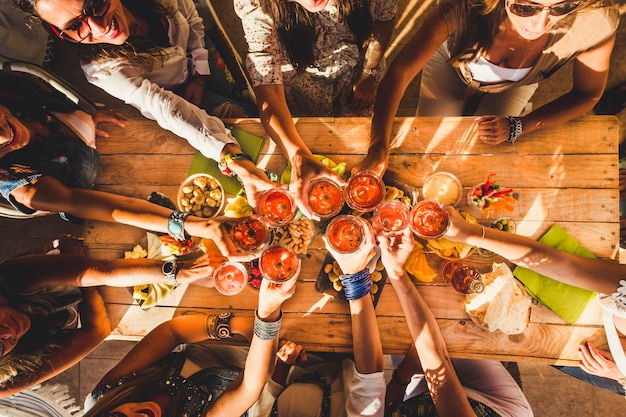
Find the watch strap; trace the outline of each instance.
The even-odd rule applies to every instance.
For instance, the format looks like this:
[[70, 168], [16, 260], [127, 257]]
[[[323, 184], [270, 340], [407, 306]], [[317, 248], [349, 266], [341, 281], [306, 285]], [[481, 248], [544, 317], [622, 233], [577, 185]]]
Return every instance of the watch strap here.
[[509, 123], [509, 138], [506, 140], [513, 145], [522, 133], [523, 128], [521, 119], [517, 117], [505, 116]]
[[164, 276], [167, 283], [176, 287], [180, 285], [180, 282], [176, 278], [178, 271], [178, 266], [175, 260], [165, 261], [162, 267], [162, 272]]

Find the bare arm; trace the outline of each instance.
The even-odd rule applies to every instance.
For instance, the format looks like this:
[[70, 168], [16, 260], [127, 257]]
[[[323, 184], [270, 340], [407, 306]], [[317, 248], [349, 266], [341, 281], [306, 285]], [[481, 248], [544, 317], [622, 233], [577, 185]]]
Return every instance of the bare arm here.
[[401, 242], [394, 242], [392, 237], [379, 236], [379, 242], [382, 253], [382, 259], [393, 287], [403, 310], [411, 333], [418, 357], [425, 375], [430, 393], [439, 416], [444, 417], [475, 416], [452, 364], [444, 341], [434, 316], [413, 284], [406, 273], [404, 266], [413, 245], [413, 240], [410, 230], [407, 229], [402, 236]]
[[300, 209], [307, 217], [311, 218], [311, 214], [305, 202], [304, 194], [308, 183], [313, 179], [320, 176], [329, 177], [338, 183], [343, 185], [343, 180], [322, 163], [316, 160], [298, 133], [287, 105], [283, 86], [278, 84], [262, 85], [255, 88], [260, 117], [264, 127], [272, 139], [280, 148], [292, 165], [292, 174], [290, 188], [296, 197], [296, 201]]
[[[147, 259], [125, 259], [103, 260], [74, 255], [30, 255], [6, 260], [0, 267], [3, 276], [17, 292], [29, 294], [40, 289], [52, 286], [88, 287], [104, 285], [118, 287], [125, 287], [165, 281], [162, 272], [163, 261]], [[179, 269], [177, 280], [181, 283], [204, 283], [207, 287], [212, 276], [214, 271], [224, 260], [220, 255], [209, 253], [178, 263]]]
[[382, 175], [387, 167], [392, 124], [401, 100], [409, 84], [420, 72], [437, 49], [448, 38], [448, 27], [442, 14], [437, 7], [417, 33], [400, 52], [391, 64], [385, 76], [378, 87], [374, 108], [374, 115], [372, 121], [370, 143], [366, 159], [359, 164], [361, 170], [369, 170]]
[[82, 289], [83, 301], [78, 305], [81, 316], [82, 327], [68, 334], [61, 343], [60, 348], [52, 355], [46, 358], [41, 369], [34, 374], [19, 378], [11, 385], [4, 389], [0, 390], [0, 397], [6, 397], [21, 391], [35, 384], [41, 383], [59, 374], [73, 366], [97, 347], [111, 332], [111, 324], [102, 298], [96, 289]]
[[463, 220], [456, 210], [449, 208], [452, 220], [451, 225], [445, 237], [453, 241], [458, 241], [481, 247], [497, 253], [516, 264], [568, 284], [595, 291], [608, 294], [614, 292], [618, 285], [620, 279], [626, 275], [626, 265], [599, 259], [581, 257], [552, 248], [530, 238], [485, 227], [484, 241], [481, 237], [482, 233], [480, 225], [470, 224]]
[[615, 33], [611, 38], [592, 49], [579, 55], [575, 61], [574, 65], [572, 89], [564, 95], [530, 113], [522, 118], [523, 128], [523, 134], [545, 127], [557, 126], [566, 122], [591, 110], [601, 97], [606, 86], [610, 64], [611, 55], [615, 42]]
[[[167, 234], [168, 218], [172, 210], [141, 199], [122, 196], [101, 191], [72, 188], [67, 187], [55, 178], [45, 176], [38, 179], [35, 183], [23, 186], [14, 191], [12, 195], [18, 202], [32, 209], [67, 213], [85, 219], [119, 223]], [[223, 227], [223, 219], [218, 218], [208, 219], [192, 216], [188, 216], [184, 224], [187, 235], [209, 238], [213, 240], [225, 256], [229, 256], [233, 260], [250, 261], [253, 256], [240, 254], [235, 256], [234, 245]]]

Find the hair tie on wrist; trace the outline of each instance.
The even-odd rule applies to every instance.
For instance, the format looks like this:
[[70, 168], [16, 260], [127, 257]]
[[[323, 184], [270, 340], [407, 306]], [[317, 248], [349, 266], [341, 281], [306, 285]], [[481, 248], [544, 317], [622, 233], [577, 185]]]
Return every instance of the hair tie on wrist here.
[[223, 313], [207, 315], [205, 323], [205, 330], [208, 340], [223, 340], [227, 339], [231, 337], [230, 326], [230, 321], [234, 315], [233, 313], [229, 312], [221, 312]]
[[268, 322], [261, 320], [258, 316], [257, 310], [255, 310], [254, 329], [254, 335], [262, 340], [272, 340], [278, 337], [281, 328], [282, 320], [282, 312], [281, 310], [279, 319], [273, 322]]
[[343, 285], [345, 296], [348, 301], [359, 299], [370, 293], [370, 291], [372, 284], [370, 270], [367, 268], [354, 274], [341, 275], [340, 279]]

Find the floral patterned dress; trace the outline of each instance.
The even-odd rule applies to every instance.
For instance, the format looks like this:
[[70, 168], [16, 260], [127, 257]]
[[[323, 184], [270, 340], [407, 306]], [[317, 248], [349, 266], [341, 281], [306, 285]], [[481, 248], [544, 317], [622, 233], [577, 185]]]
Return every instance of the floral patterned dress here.
[[[371, 114], [371, 108], [356, 112], [347, 107], [349, 97], [347, 88], [355, 76], [355, 71], [360, 71], [361, 57], [356, 38], [345, 22], [340, 21], [336, 0], [330, 0], [324, 9], [315, 15], [317, 39], [314, 47], [315, 61], [314, 65], [299, 73], [292, 67], [274, 29], [272, 18], [263, 12], [258, 0], [234, 0], [235, 10], [241, 19], [249, 50], [246, 60], [246, 67], [254, 87], [261, 85], [283, 84], [287, 103], [293, 115], [320, 116], [355, 116]], [[375, 21], [388, 21], [394, 18], [397, 10], [397, 0], [370, 0], [370, 7]]]

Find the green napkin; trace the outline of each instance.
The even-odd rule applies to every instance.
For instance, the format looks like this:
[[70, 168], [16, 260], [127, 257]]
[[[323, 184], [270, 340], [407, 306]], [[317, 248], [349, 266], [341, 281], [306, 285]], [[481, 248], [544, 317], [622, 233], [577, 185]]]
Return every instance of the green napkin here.
[[[235, 195], [241, 190], [242, 186], [236, 177], [229, 177], [222, 174], [216, 161], [204, 157], [200, 152], [196, 152], [189, 169], [188, 175], [192, 175], [198, 173], [203, 173], [208, 174], [214, 177], [220, 182], [224, 189], [225, 193]], [[232, 134], [237, 140], [243, 152], [251, 157], [255, 163], [256, 163], [264, 142], [264, 138], [242, 130], [236, 127], [230, 128]]]
[[[539, 274], [528, 269], [519, 266], [514, 269], [514, 276], [521, 281], [529, 294], [546, 306], [570, 324], [575, 323], [596, 293], [591, 291], [563, 283]], [[597, 257], [584, 247], [555, 223], [539, 241], [544, 244], [562, 251], [589, 258]]]

